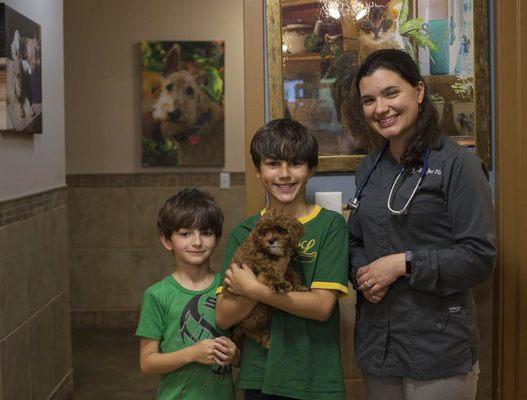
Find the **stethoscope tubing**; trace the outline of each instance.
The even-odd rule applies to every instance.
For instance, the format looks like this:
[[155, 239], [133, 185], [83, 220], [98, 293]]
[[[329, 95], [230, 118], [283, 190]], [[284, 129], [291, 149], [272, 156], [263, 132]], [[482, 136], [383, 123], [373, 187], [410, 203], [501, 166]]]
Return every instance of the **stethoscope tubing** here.
[[362, 193], [367, 183], [376, 167], [380, 161], [384, 153], [389, 146], [389, 142], [386, 142], [378, 153], [371, 168], [369, 170], [365, 178], [361, 183], [357, 189], [354, 197], [348, 201], [348, 206], [352, 211], [353, 214], [358, 208], [360, 201], [361, 196], [362, 198]]
[[[424, 151], [423, 158], [423, 164], [419, 173], [419, 179], [411, 194], [402, 209], [397, 210], [392, 207], [393, 199], [395, 195], [395, 190], [397, 183], [406, 170], [405, 166], [401, 167], [392, 184], [387, 201], [387, 209], [394, 215], [402, 215], [406, 214], [413, 199], [422, 181], [426, 175], [428, 170], [430, 150], [428, 148]], [[372, 166], [369, 170], [365, 178], [358, 188], [353, 198], [347, 203], [353, 215], [358, 209], [363, 191], [367, 183], [389, 145], [389, 142], [386, 142], [378, 153]]]

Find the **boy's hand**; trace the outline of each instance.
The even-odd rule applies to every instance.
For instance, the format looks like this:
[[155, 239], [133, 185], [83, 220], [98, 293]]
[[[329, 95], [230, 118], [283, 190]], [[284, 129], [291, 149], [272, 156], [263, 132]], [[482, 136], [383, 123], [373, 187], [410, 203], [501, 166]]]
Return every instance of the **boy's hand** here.
[[214, 339], [215, 345], [215, 361], [218, 365], [223, 366], [228, 365], [232, 363], [236, 353], [237, 348], [234, 342], [226, 337], [219, 337]]
[[239, 266], [233, 263], [230, 268], [225, 274], [224, 286], [226, 287], [229, 292], [239, 296], [250, 297], [249, 293], [250, 294], [255, 286], [256, 285], [260, 284], [257, 279], [253, 271], [246, 265]]
[[217, 362], [216, 357], [215, 349], [216, 347], [215, 340], [211, 339], [205, 339], [198, 342], [192, 346], [192, 361], [195, 362], [206, 365], [211, 365]]

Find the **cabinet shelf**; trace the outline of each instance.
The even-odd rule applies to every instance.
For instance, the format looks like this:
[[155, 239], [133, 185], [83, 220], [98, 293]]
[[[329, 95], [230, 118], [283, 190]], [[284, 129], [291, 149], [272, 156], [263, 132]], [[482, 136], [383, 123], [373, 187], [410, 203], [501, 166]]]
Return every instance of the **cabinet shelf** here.
[[282, 8], [285, 8], [298, 6], [311, 5], [316, 4], [321, 2], [318, 0], [282, 0], [281, 4]]
[[291, 55], [287, 54], [283, 54], [283, 58], [284, 62], [301, 62], [326, 61], [330, 61], [334, 58], [331, 56], [321, 57], [319, 53], [307, 53]]
[[[456, 93], [452, 86], [454, 83], [459, 82], [459, 78], [455, 75], [430, 75], [422, 77], [429, 88], [434, 88], [428, 94], [437, 94], [443, 97], [445, 101], [463, 101], [461, 100], [469, 101], [473, 100], [471, 95], [466, 98], [461, 97], [458, 93]], [[472, 82], [472, 79], [469, 79], [469, 82]]]

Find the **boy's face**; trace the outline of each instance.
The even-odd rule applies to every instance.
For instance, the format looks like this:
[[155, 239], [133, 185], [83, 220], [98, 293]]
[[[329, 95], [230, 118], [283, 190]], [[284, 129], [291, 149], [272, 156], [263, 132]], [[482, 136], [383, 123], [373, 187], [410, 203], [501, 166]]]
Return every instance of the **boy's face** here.
[[269, 196], [269, 205], [271, 208], [287, 206], [305, 201], [305, 192], [308, 179], [314, 174], [314, 168], [309, 170], [308, 163], [301, 161], [293, 161], [277, 160], [265, 158], [261, 161], [259, 170], [257, 172], [257, 178], [261, 180], [262, 184]]
[[209, 260], [214, 249], [215, 249], [217, 241], [215, 234], [211, 230], [188, 229], [182, 228], [177, 231], [174, 231], [169, 239], [162, 236], [160, 238], [163, 245], [167, 250], [172, 251], [177, 260], [177, 266], [181, 265], [198, 267], [205, 266], [209, 267]]

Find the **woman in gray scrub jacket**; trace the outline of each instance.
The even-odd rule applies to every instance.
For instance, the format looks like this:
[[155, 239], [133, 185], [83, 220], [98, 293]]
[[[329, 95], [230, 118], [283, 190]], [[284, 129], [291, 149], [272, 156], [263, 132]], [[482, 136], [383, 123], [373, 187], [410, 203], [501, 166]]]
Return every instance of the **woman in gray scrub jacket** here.
[[352, 213], [349, 219], [350, 245], [350, 279], [358, 292], [355, 337], [356, 358], [364, 377], [367, 400], [440, 400], [475, 399], [478, 375], [479, 339], [475, 306], [471, 289], [490, 277], [496, 255], [495, 223], [485, 165], [473, 154], [461, 148], [438, 129], [436, 111], [428, 98], [425, 84], [415, 63], [407, 53], [397, 50], [380, 50], [370, 55], [360, 67], [350, 94], [356, 109], [343, 109], [344, 115], [356, 127], [367, 127], [371, 151], [361, 162], [356, 174], [357, 194], [350, 202]]

